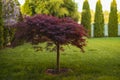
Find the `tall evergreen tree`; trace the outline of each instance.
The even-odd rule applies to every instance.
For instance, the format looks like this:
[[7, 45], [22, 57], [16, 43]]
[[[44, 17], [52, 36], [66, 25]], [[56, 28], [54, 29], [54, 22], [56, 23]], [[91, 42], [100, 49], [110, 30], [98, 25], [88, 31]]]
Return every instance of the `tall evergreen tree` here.
[[102, 5], [100, 0], [98, 0], [96, 4], [95, 16], [94, 23], [94, 36], [97, 37], [103, 37], [104, 35], [104, 17], [102, 9]]
[[110, 37], [113, 37], [118, 36], [118, 21], [117, 8], [116, 0], [113, 0], [111, 3], [111, 8], [110, 12], [109, 17], [108, 29], [108, 33]]
[[0, 50], [2, 48], [4, 43], [4, 39], [3, 34], [4, 34], [3, 29], [4, 31], [3, 27], [3, 23], [2, 14], [2, 0], [0, 0]]
[[88, 0], [85, 0], [83, 4], [82, 15], [81, 20], [81, 24], [87, 29], [89, 33], [88, 33], [90, 37], [91, 33], [91, 14], [89, 5]]

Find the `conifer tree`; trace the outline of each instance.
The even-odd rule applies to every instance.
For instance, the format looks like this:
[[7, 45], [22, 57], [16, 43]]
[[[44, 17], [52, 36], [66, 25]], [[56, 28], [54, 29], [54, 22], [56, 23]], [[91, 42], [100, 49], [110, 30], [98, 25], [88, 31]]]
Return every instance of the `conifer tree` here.
[[103, 37], [104, 35], [104, 17], [102, 9], [102, 5], [100, 0], [98, 0], [96, 4], [95, 16], [94, 23], [94, 37]]
[[118, 21], [117, 8], [116, 0], [113, 0], [111, 3], [111, 8], [109, 16], [108, 30], [108, 34], [110, 37], [114, 37], [118, 36]]
[[90, 9], [88, 1], [89, 0], [85, 0], [83, 4], [82, 15], [81, 20], [81, 24], [87, 29], [89, 33], [88, 33], [90, 37], [91, 33], [91, 16]]

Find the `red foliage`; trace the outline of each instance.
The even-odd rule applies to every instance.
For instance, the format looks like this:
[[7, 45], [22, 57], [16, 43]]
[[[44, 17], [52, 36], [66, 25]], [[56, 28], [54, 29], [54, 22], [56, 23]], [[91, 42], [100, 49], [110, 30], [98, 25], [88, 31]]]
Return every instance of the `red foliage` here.
[[85, 38], [83, 37], [87, 36], [86, 31], [83, 26], [79, 24], [73, 20], [69, 18], [64, 18], [60, 19], [56, 17], [45, 15], [36, 15], [32, 17], [26, 17], [24, 21], [22, 22], [20, 22], [15, 25], [17, 29], [16, 31], [15, 38], [12, 44], [13, 45], [15, 46], [18, 40], [22, 40], [21, 39], [26, 41], [27, 42], [38, 43], [47, 41], [51, 41], [56, 44], [59, 43], [61, 45], [71, 44], [78, 47], [79, 48], [83, 51], [83, 46], [85, 46]]

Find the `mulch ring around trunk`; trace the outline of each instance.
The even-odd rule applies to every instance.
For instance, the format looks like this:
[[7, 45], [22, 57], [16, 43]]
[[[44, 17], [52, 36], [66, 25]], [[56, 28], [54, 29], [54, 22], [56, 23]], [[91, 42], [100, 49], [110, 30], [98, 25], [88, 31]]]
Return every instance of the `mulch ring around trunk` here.
[[72, 70], [71, 69], [63, 68], [61, 69], [60, 70], [60, 71], [55, 70], [57, 69], [47, 69], [45, 73], [49, 75], [57, 75], [66, 74], [70, 72], [72, 72]]

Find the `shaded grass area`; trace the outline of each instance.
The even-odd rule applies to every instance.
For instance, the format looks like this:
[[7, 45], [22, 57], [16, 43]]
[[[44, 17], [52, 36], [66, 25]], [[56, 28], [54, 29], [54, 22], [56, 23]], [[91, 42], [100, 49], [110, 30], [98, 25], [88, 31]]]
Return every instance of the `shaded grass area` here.
[[0, 50], [0, 80], [120, 80], [120, 39], [119, 37], [117, 38], [93, 38], [88, 40], [88, 44], [86, 48], [85, 46], [85, 53], [80, 52], [80, 50], [79, 49], [75, 47], [70, 45], [68, 46], [63, 46], [65, 47], [65, 51], [63, 52], [61, 52], [61, 61], [60, 59], [61, 68], [68, 68], [72, 70], [67, 73], [65, 73], [58, 75], [49, 75], [45, 73], [46, 70], [50, 68], [55, 68], [56, 66], [56, 53], [54, 52], [44, 51], [46, 50], [39, 52], [35, 52], [31, 45], [29, 44], [25, 44], [21, 46], [17, 47], [13, 49], [9, 48], [2, 50]]

